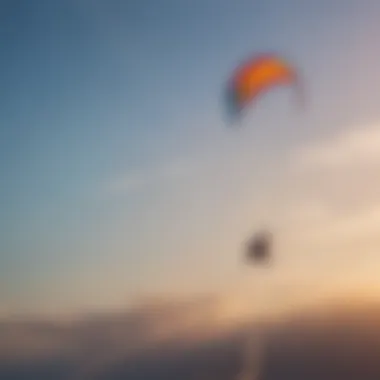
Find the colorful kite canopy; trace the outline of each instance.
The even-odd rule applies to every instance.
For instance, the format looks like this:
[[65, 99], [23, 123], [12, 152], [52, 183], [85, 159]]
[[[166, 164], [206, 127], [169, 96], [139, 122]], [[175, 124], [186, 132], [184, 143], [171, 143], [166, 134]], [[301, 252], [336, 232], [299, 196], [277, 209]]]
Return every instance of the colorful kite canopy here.
[[291, 85], [297, 88], [298, 95], [302, 95], [300, 91], [300, 85], [297, 73], [294, 67], [287, 62], [282, 58], [274, 54], [261, 54], [249, 59], [238, 67], [234, 72], [228, 82], [227, 87], [227, 105], [229, 113], [233, 116], [239, 116], [241, 112], [259, 96], [268, 90], [281, 85]]

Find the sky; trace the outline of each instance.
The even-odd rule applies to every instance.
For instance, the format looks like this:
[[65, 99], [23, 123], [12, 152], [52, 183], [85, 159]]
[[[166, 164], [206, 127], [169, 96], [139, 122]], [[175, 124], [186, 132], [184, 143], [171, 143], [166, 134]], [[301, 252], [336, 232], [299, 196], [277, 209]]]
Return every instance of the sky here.
[[[77, 310], [118, 307], [145, 293], [180, 295], [212, 292], [245, 293], [263, 305], [276, 304], [280, 300], [344, 291], [379, 292], [380, 204], [380, 81], [379, 70], [380, 48], [378, 44], [380, 4], [371, 0], [290, 0], [285, 3], [280, 0], [175, 0], [125, 1], [118, 0], [21, 0], [0, 2], [0, 74], [1, 78], [0, 137], [1, 207], [0, 220], [0, 312], [32, 312]], [[250, 111], [239, 131], [230, 129], [226, 123], [221, 93], [229, 74], [241, 60], [255, 52], [275, 51], [288, 57], [302, 72], [306, 90], [306, 108], [299, 112], [288, 89], [275, 89], [261, 98]], [[241, 263], [241, 243], [261, 225], [269, 226], [275, 233], [276, 262], [271, 271], [261, 271]]]

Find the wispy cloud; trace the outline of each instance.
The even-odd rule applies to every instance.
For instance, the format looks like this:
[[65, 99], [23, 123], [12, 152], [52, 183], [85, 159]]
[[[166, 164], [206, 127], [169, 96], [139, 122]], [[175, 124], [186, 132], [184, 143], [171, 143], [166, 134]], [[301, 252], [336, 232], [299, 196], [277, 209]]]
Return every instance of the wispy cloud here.
[[[340, 216], [331, 214], [324, 220], [322, 220], [318, 227], [314, 226], [312, 235], [321, 239], [339, 241], [345, 246], [350, 245], [356, 242], [361, 246], [361, 254], [365, 250], [372, 249], [380, 249], [380, 203], [373, 205], [370, 207], [355, 212]], [[360, 248], [357, 245], [355, 248]]]
[[376, 267], [379, 268], [380, 262], [374, 253], [380, 251], [380, 178], [378, 174], [380, 169], [380, 125], [375, 124], [344, 130], [323, 140], [298, 147], [290, 155], [288, 179], [281, 191], [281, 199], [285, 199], [285, 192], [288, 197], [281, 206], [281, 216], [282, 231], [289, 243], [289, 256], [295, 255], [292, 263], [299, 262], [300, 258], [307, 257], [307, 266], [311, 262], [321, 269], [318, 273], [330, 272], [334, 282], [340, 275], [345, 284], [368, 280], [369, 284], [375, 277]]
[[371, 163], [380, 163], [380, 125], [374, 125], [361, 128], [349, 129], [327, 140], [307, 146], [303, 147], [296, 151], [293, 158], [299, 168], [318, 168], [339, 167], [344, 166]]
[[106, 182], [102, 189], [109, 195], [123, 195], [139, 191], [139, 190], [153, 186], [163, 182], [177, 181], [188, 177], [200, 168], [199, 163], [177, 159], [179, 160], [157, 166], [128, 172], [129, 173], [121, 173], [114, 178]]
[[[349, 219], [356, 218], [373, 220], [373, 212], [380, 203], [380, 178], [378, 174], [380, 169], [380, 125], [375, 124], [358, 128], [351, 128], [329, 137], [324, 140], [303, 145], [295, 149], [289, 156], [288, 174], [290, 179], [287, 185], [289, 186], [288, 192], [293, 194], [291, 208], [296, 219], [314, 218], [325, 224], [327, 220], [344, 218], [346, 226]], [[366, 218], [360, 215], [369, 213]], [[363, 229], [358, 227], [357, 231]]]
[[111, 181], [105, 185], [105, 191], [109, 194], [113, 194], [128, 193], [136, 191], [140, 189], [149, 183], [149, 177], [144, 172], [136, 173], [131, 173], [121, 178], [116, 179]]

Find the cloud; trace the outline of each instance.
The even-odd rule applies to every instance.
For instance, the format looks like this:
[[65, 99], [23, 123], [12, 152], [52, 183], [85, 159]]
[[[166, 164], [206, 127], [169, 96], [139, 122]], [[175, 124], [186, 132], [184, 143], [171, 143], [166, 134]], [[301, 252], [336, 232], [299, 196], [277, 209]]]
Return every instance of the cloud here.
[[336, 237], [348, 239], [358, 237], [372, 238], [379, 236], [380, 216], [380, 203], [379, 203], [354, 214], [338, 218], [332, 221], [330, 225], [325, 226], [325, 230], [328, 230], [328, 233]]
[[138, 190], [148, 184], [149, 180], [145, 177], [143, 172], [139, 173], [131, 173], [127, 176], [112, 181], [106, 184], [106, 192], [111, 194], [129, 193]]
[[0, 378], [2, 365], [27, 365], [39, 363], [59, 361], [69, 362], [76, 366], [76, 378], [80, 379], [84, 376], [92, 376], [106, 368], [159, 345], [175, 344], [182, 347], [212, 340], [229, 332], [232, 328], [236, 328], [236, 319], [230, 317], [234, 315], [231, 302], [223, 298], [211, 296], [203, 296], [186, 300], [172, 299], [165, 299], [158, 297], [143, 300], [125, 312], [97, 313], [68, 321], [56, 321], [21, 319], [11, 319], [0, 321]]
[[378, 253], [380, 249], [380, 191], [380, 123], [360, 128], [347, 129], [324, 140], [297, 147], [290, 155], [289, 167], [284, 176], [282, 189], [275, 189], [279, 201], [274, 216], [278, 229], [278, 243], [281, 247], [281, 257], [284, 257], [283, 268], [293, 275], [311, 282], [315, 276], [315, 287], [319, 289], [324, 286], [329, 292], [350, 287], [361, 287], [374, 292], [378, 291], [378, 272], [380, 264]]
[[[0, 378], [21, 379], [25, 378], [45, 380], [64, 379], [71, 380], [132, 379], [217, 379], [233, 380], [242, 368], [244, 350], [247, 337], [253, 332], [252, 325], [236, 326], [225, 334], [206, 334], [214, 329], [212, 322], [203, 331], [198, 324], [166, 335], [166, 339], [154, 340], [154, 331], [160, 331], [163, 327], [185, 325], [181, 320], [194, 319], [197, 314], [204, 315], [199, 319], [212, 321], [208, 313], [220, 307], [221, 303], [217, 298], [202, 297], [188, 301], [151, 299], [124, 313], [103, 313], [85, 316], [80, 319], [66, 323], [43, 320], [8, 320], [0, 323]], [[380, 347], [380, 337], [378, 333], [379, 309], [374, 303], [354, 303], [351, 298], [346, 298], [349, 302], [324, 303], [297, 311], [293, 310], [288, 316], [269, 323], [261, 336], [266, 346], [262, 378], [266, 380], [316, 378], [353, 379], [378, 379], [380, 375], [377, 352]], [[364, 369], [366, 375], [359, 376]]]
[[311, 168], [333, 168], [350, 165], [374, 163], [380, 163], [380, 125], [366, 127], [346, 130], [325, 141], [314, 144], [298, 149], [292, 158], [297, 167], [310, 169]]
[[365, 127], [345, 130], [325, 140], [297, 148], [290, 156], [290, 170], [288, 174], [290, 179], [282, 189], [282, 194], [289, 193], [289, 201], [282, 205], [284, 220], [287, 220], [291, 228], [297, 227], [299, 233], [308, 229], [314, 237], [319, 236], [319, 239], [340, 241], [342, 243], [356, 239], [373, 238], [377, 232], [380, 221], [380, 178], [378, 174], [380, 167], [380, 124]]
[[152, 167], [131, 172], [124, 174], [120, 174], [113, 179], [106, 182], [106, 184], [102, 186], [104, 192], [109, 195], [123, 195], [135, 192], [163, 183], [171, 183], [191, 177], [195, 173], [202, 169], [203, 166], [199, 160], [193, 160], [195, 161], [178, 159], [171, 162], [165, 163], [160, 166]]

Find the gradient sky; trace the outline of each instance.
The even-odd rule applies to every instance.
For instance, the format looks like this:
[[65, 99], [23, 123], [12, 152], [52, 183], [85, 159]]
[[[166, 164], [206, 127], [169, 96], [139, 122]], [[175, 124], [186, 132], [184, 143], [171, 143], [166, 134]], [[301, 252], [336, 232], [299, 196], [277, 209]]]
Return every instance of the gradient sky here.
[[[214, 291], [259, 290], [254, 296], [280, 291], [280, 296], [313, 290], [380, 288], [378, 277], [380, 238], [380, 44], [380, 3], [372, 0], [191, 0], [122, 1], [118, 0], [16, 0], [0, 2], [1, 87], [0, 128], [1, 211], [0, 218], [0, 311], [69, 310], [122, 305], [140, 293], [151, 292], [178, 294]], [[301, 114], [293, 105], [290, 91], [280, 89], [262, 98], [245, 119], [245, 128], [237, 132], [226, 127], [220, 93], [231, 69], [247, 55], [268, 50], [283, 53], [301, 68], [307, 86], [307, 107]], [[240, 262], [241, 242], [262, 223], [272, 226], [276, 234], [276, 266], [268, 273], [255, 273]]]

